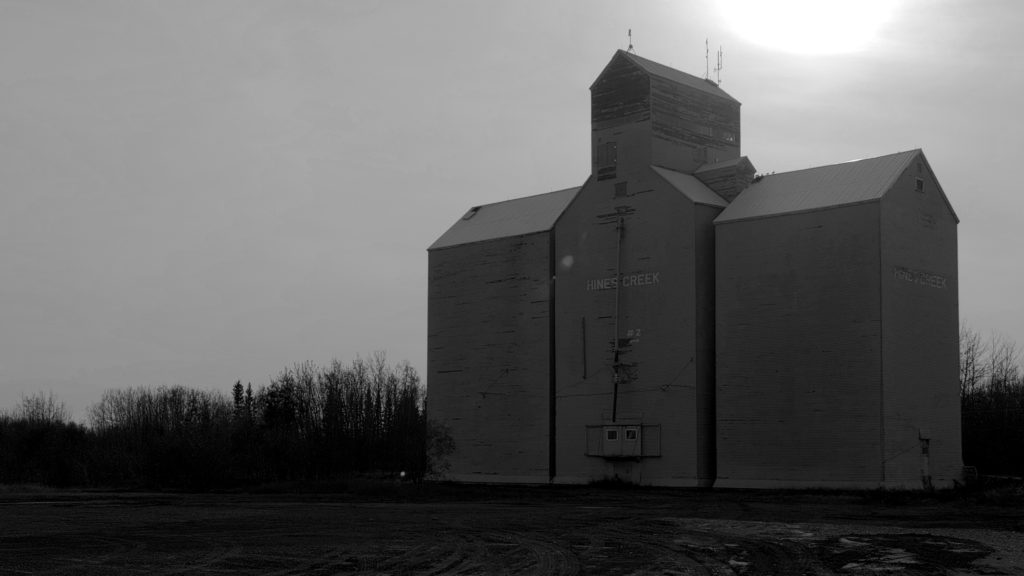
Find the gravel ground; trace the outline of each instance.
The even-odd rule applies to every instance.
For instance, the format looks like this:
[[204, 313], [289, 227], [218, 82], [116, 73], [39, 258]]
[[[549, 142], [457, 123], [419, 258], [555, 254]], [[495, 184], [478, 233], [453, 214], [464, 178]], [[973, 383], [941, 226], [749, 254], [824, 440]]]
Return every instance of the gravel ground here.
[[895, 503], [871, 494], [704, 491], [450, 487], [407, 488], [372, 497], [345, 495], [250, 495], [96, 494], [68, 493], [0, 494], [0, 574], [666, 574], [759, 576], [895, 574], [906, 575], [1024, 575], [1024, 533], [1020, 506], [981, 505], [967, 500], [917, 497]]

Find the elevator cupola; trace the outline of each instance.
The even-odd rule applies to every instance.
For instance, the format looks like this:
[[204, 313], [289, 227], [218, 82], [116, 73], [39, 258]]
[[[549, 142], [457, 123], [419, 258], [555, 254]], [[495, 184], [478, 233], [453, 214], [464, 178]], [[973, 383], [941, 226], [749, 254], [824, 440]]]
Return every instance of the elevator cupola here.
[[597, 180], [620, 179], [627, 173], [653, 165], [660, 166], [686, 173], [693, 173], [702, 165], [732, 160], [740, 157], [740, 103], [714, 83], [645, 59], [634, 54], [619, 50], [591, 86], [592, 118], [592, 175]]

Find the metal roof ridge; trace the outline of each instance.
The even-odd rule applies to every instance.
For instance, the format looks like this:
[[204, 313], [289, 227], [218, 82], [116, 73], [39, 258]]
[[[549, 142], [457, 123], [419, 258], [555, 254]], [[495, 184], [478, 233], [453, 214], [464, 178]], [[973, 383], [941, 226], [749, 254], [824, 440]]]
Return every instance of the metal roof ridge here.
[[[740, 102], [714, 82], [658, 62], [621, 49], [617, 49], [611, 60], [603, 69], [591, 85], [592, 90], [614, 59], [620, 55], [632, 64], [640, 68], [647, 74], [679, 84], [686, 85], [690, 87], [718, 97], [738, 103]], [[673, 79], [673, 75], [678, 76]]]
[[[722, 90], [720, 85], [708, 79], [700, 77], [648, 58], [643, 57], [635, 53], [631, 53], [618, 48], [617, 52], [620, 52], [635, 63], [643, 67], [649, 71], [661, 75], [656, 68], [664, 68], [673, 72], [694, 80], [708, 83], [709, 86]], [[656, 70], [648, 69], [650, 67]]]
[[780, 176], [815, 170], [819, 170], [836, 167], [848, 164], [852, 164], [872, 161], [895, 156], [906, 154], [908, 155], [908, 163], [913, 154], [923, 152], [919, 148], [872, 157], [855, 159], [797, 169], [784, 172], [774, 173], [764, 175], [762, 179], [767, 179]]
[[538, 197], [552, 194], [565, 193], [571, 190], [578, 190], [583, 186], [573, 186], [545, 192], [501, 200], [473, 206], [469, 209], [476, 208], [482, 208], [510, 202], [515, 202], [532, 199]]
[[541, 232], [549, 232], [568, 205], [578, 194], [580, 187], [570, 187], [549, 192], [509, 199], [482, 205], [473, 206], [432, 243], [427, 249], [429, 251], [479, 242], [526, 235]]
[[712, 222], [715, 226], [737, 222], [743, 222], [781, 217], [846, 208], [853, 206], [860, 206], [879, 202], [880, 198], [871, 198], [839, 204], [831, 204], [804, 208], [786, 211], [765, 213], [736, 217], [722, 218], [724, 212], [715, 218]]
[[710, 171], [724, 167], [740, 165], [745, 162], [749, 164], [753, 167], [752, 163], [747, 156], [740, 156], [735, 158], [711, 163], [705, 163], [701, 165], [694, 171], [694, 175], [704, 172]]
[[744, 220], [787, 214], [797, 214], [802, 212], [879, 201], [890, 191], [916, 158], [924, 157], [920, 148], [872, 157], [767, 175], [739, 194], [715, 223]]

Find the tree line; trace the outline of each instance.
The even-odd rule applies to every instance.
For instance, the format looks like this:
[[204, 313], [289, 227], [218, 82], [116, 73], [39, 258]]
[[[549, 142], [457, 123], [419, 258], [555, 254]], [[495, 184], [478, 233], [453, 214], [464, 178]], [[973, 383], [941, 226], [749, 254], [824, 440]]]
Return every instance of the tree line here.
[[437, 469], [453, 447], [445, 432], [427, 421], [424, 390], [416, 371], [407, 363], [392, 365], [379, 353], [368, 359], [358, 358], [346, 366], [336, 361], [325, 367], [306, 362], [284, 370], [267, 385], [256, 388], [236, 381], [229, 394], [180, 386], [149, 388], [139, 387], [109, 390], [89, 409], [86, 424], [73, 423], [65, 407], [51, 394], [26, 397], [18, 408], [0, 414], [0, 483], [39, 483], [60, 486], [136, 487], [201, 489], [291, 481], [313, 481], [339, 479], [361, 474], [417, 478]]
[[[290, 481], [312, 481], [344, 478], [355, 474], [406, 475], [412, 479], [441, 470], [453, 446], [445, 431], [427, 420], [425, 391], [415, 370], [406, 363], [391, 365], [382, 353], [344, 365], [336, 361], [325, 367], [306, 362], [284, 370], [263, 387], [235, 383], [229, 394], [180, 386], [149, 388], [139, 387], [109, 390], [89, 409], [86, 424], [75, 423], [62, 403], [50, 393], [25, 397], [16, 409], [0, 412], [0, 483], [36, 483], [60, 486], [137, 487], [199, 489]], [[960, 381], [964, 464], [976, 467], [981, 474], [1024, 476], [1024, 370], [1021, 366], [1022, 355], [1015, 343], [997, 334], [986, 338], [964, 324], [960, 332]]]
[[962, 323], [960, 331], [960, 380], [963, 451], [964, 465], [975, 466], [981, 474], [1024, 476], [1024, 371], [1021, 367], [1021, 353], [1014, 342], [996, 333], [986, 338]]

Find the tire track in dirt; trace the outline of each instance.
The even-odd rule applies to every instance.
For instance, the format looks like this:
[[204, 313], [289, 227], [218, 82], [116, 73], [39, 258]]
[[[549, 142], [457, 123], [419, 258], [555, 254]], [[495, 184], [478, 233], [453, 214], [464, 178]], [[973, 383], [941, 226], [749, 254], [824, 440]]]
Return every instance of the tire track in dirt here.
[[549, 574], [561, 576], [576, 576], [580, 571], [579, 559], [571, 549], [557, 545], [551, 542], [518, 534], [514, 536], [518, 544], [536, 558], [536, 566], [528, 573], [543, 574]]
[[225, 544], [219, 543], [215, 550], [206, 551], [198, 558], [190, 560], [179, 566], [170, 567], [160, 570], [154, 569], [148, 573], [163, 576], [170, 576], [186, 574], [195, 574], [201, 571], [208, 573], [219, 565], [234, 558], [239, 557], [242, 553], [244, 549], [240, 546], [232, 546]]
[[397, 571], [409, 574], [433, 575], [440, 574], [458, 574], [467, 564], [472, 562], [473, 550], [471, 546], [467, 545], [465, 538], [450, 534], [438, 535], [439, 540], [433, 543], [415, 546], [400, 554], [381, 559], [374, 568], [377, 572], [361, 571], [360, 574], [368, 574]]
[[707, 552], [710, 543], [703, 538], [686, 538], [676, 530], [674, 525], [646, 520], [638, 521], [606, 527], [603, 534], [646, 552], [635, 559], [637, 565], [632, 569], [654, 574], [692, 574], [696, 576], [704, 576], [733, 575], [732, 571]]
[[147, 546], [144, 542], [128, 538], [91, 534], [62, 534], [61, 538], [71, 538], [77, 545], [71, 549], [61, 544], [60, 540], [52, 537], [20, 537], [12, 540], [24, 540], [24, 546], [12, 547], [10, 541], [5, 539], [1, 554], [4, 563], [19, 564], [34, 567], [26, 573], [37, 574], [66, 574], [81, 571], [85, 573], [96, 572], [109, 565], [122, 559], [146, 550]]
[[463, 556], [458, 568], [453, 571], [436, 572], [431, 574], [530, 574], [546, 574], [562, 576], [575, 576], [580, 573], [580, 560], [569, 546], [545, 531], [537, 535], [533, 530], [495, 529], [488, 526], [477, 526], [464, 519], [445, 522], [445, 528], [461, 535]]
[[[853, 576], [888, 573], [916, 576], [983, 574], [1024, 574], [1013, 551], [1023, 548], [1024, 536], [1007, 531], [945, 529], [948, 508], [910, 510], [918, 515], [901, 526], [887, 524], [896, 513], [883, 508], [847, 509], [864, 522], [822, 522], [818, 516], [785, 510], [776, 515], [790, 521], [764, 520], [768, 514], [758, 508], [751, 519], [743, 519], [745, 505], [716, 494], [685, 508], [678, 503], [689, 494], [642, 495], [635, 501], [616, 491], [603, 499], [562, 496], [547, 499], [408, 503], [358, 503], [282, 502], [240, 497], [225, 501], [208, 498], [149, 507], [101, 505], [68, 507], [42, 504], [4, 504], [0, 516], [0, 574], [102, 574], [106, 575], [255, 574], [278, 576], [344, 574], [402, 574], [422, 576], [493, 574], [609, 574], [715, 576]], [[1006, 558], [1001, 564], [983, 564], [990, 555]], [[884, 512], [885, 525], [874, 516]]]

